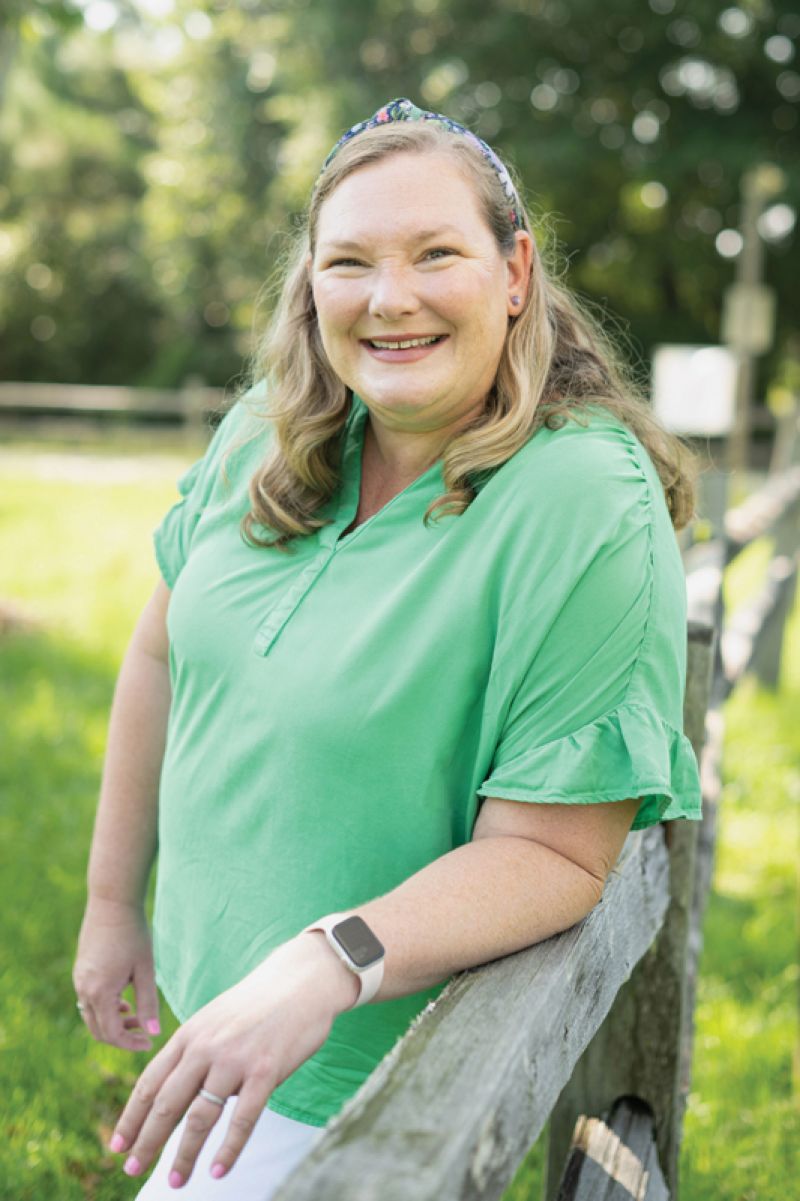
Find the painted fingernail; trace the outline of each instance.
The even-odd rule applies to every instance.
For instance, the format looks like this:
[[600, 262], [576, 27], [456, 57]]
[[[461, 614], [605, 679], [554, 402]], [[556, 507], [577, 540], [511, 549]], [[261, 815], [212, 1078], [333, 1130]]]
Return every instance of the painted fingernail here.
[[123, 1165], [123, 1169], [125, 1173], [131, 1176], [137, 1175], [141, 1170], [141, 1166], [137, 1158], [133, 1156], [130, 1156]]
[[172, 1170], [169, 1175], [168, 1180], [169, 1186], [173, 1188], [178, 1188], [182, 1186], [184, 1182], [181, 1174], [177, 1170]]
[[123, 1136], [118, 1133], [115, 1133], [109, 1143], [109, 1148], [112, 1152], [117, 1153], [121, 1152], [125, 1146], [125, 1140]]
[[212, 1177], [218, 1179], [223, 1176], [226, 1170], [224, 1165], [220, 1163], [215, 1163], [211, 1169], [211, 1173]]
[[157, 1019], [151, 1019], [146, 1022], [147, 1030], [153, 1035], [160, 1035], [161, 1031], [160, 1024]]

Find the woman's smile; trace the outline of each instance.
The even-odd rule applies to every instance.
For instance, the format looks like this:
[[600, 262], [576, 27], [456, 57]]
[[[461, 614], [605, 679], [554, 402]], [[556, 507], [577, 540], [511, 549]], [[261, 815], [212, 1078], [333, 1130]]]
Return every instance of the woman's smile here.
[[[450, 335], [430, 335], [436, 340], [428, 341], [427, 337], [410, 335], [406, 338], [381, 338], [361, 340], [361, 344], [373, 358], [386, 362], [397, 363], [414, 362], [427, 357], [446, 341]], [[398, 344], [396, 348], [392, 348], [389, 343], [394, 341]]]

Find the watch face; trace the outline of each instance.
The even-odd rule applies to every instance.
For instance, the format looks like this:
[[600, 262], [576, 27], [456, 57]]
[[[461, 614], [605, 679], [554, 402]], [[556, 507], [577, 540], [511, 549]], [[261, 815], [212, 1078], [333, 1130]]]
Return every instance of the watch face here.
[[371, 931], [364, 920], [358, 916], [352, 916], [337, 923], [332, 930], [333, 935], [357, 967], [364, 968], [381, 959], [384, 953], [384, 947]]

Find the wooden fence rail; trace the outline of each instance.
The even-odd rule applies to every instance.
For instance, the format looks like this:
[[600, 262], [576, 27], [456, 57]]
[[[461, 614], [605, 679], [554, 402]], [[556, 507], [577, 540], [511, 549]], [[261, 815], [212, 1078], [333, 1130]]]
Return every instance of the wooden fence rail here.
[[180, 390], [168, 390], [114, 386], [0, 382], [0, 415], [6, 423], [16, 417], [29, 424], [31, 418], [47, 418], [88, 419], [106, 424], [132, 419], [161, 425], [168, 423], [180, 425], [189, 437], [201, 440], [210, 415], [221, 411], [225, 402], [225, 390], [207, 387], [201, 379], [190, 377]]

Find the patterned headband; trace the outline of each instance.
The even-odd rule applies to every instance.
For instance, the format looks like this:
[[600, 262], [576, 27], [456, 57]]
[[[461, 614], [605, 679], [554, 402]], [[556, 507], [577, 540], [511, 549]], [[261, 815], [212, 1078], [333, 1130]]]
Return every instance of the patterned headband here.
[[425, 120], [438, 122], [452, 133], [464, 135], [476, 145], [495, 171], [500, 181], [510, 206], [508, 213], [511, 224], [518, 230], [524, 229], [521, 204], [507, 169], [493, 150], [471, 130], [447, 116], [418, 108], [410, 99], [402, 97], [390, 101], [367, 120], [356, 123], [341, 136], [327, 156], [319, 173], [318, 180], [342, 146], [360, 133], [367, 129], [392, 122]]

